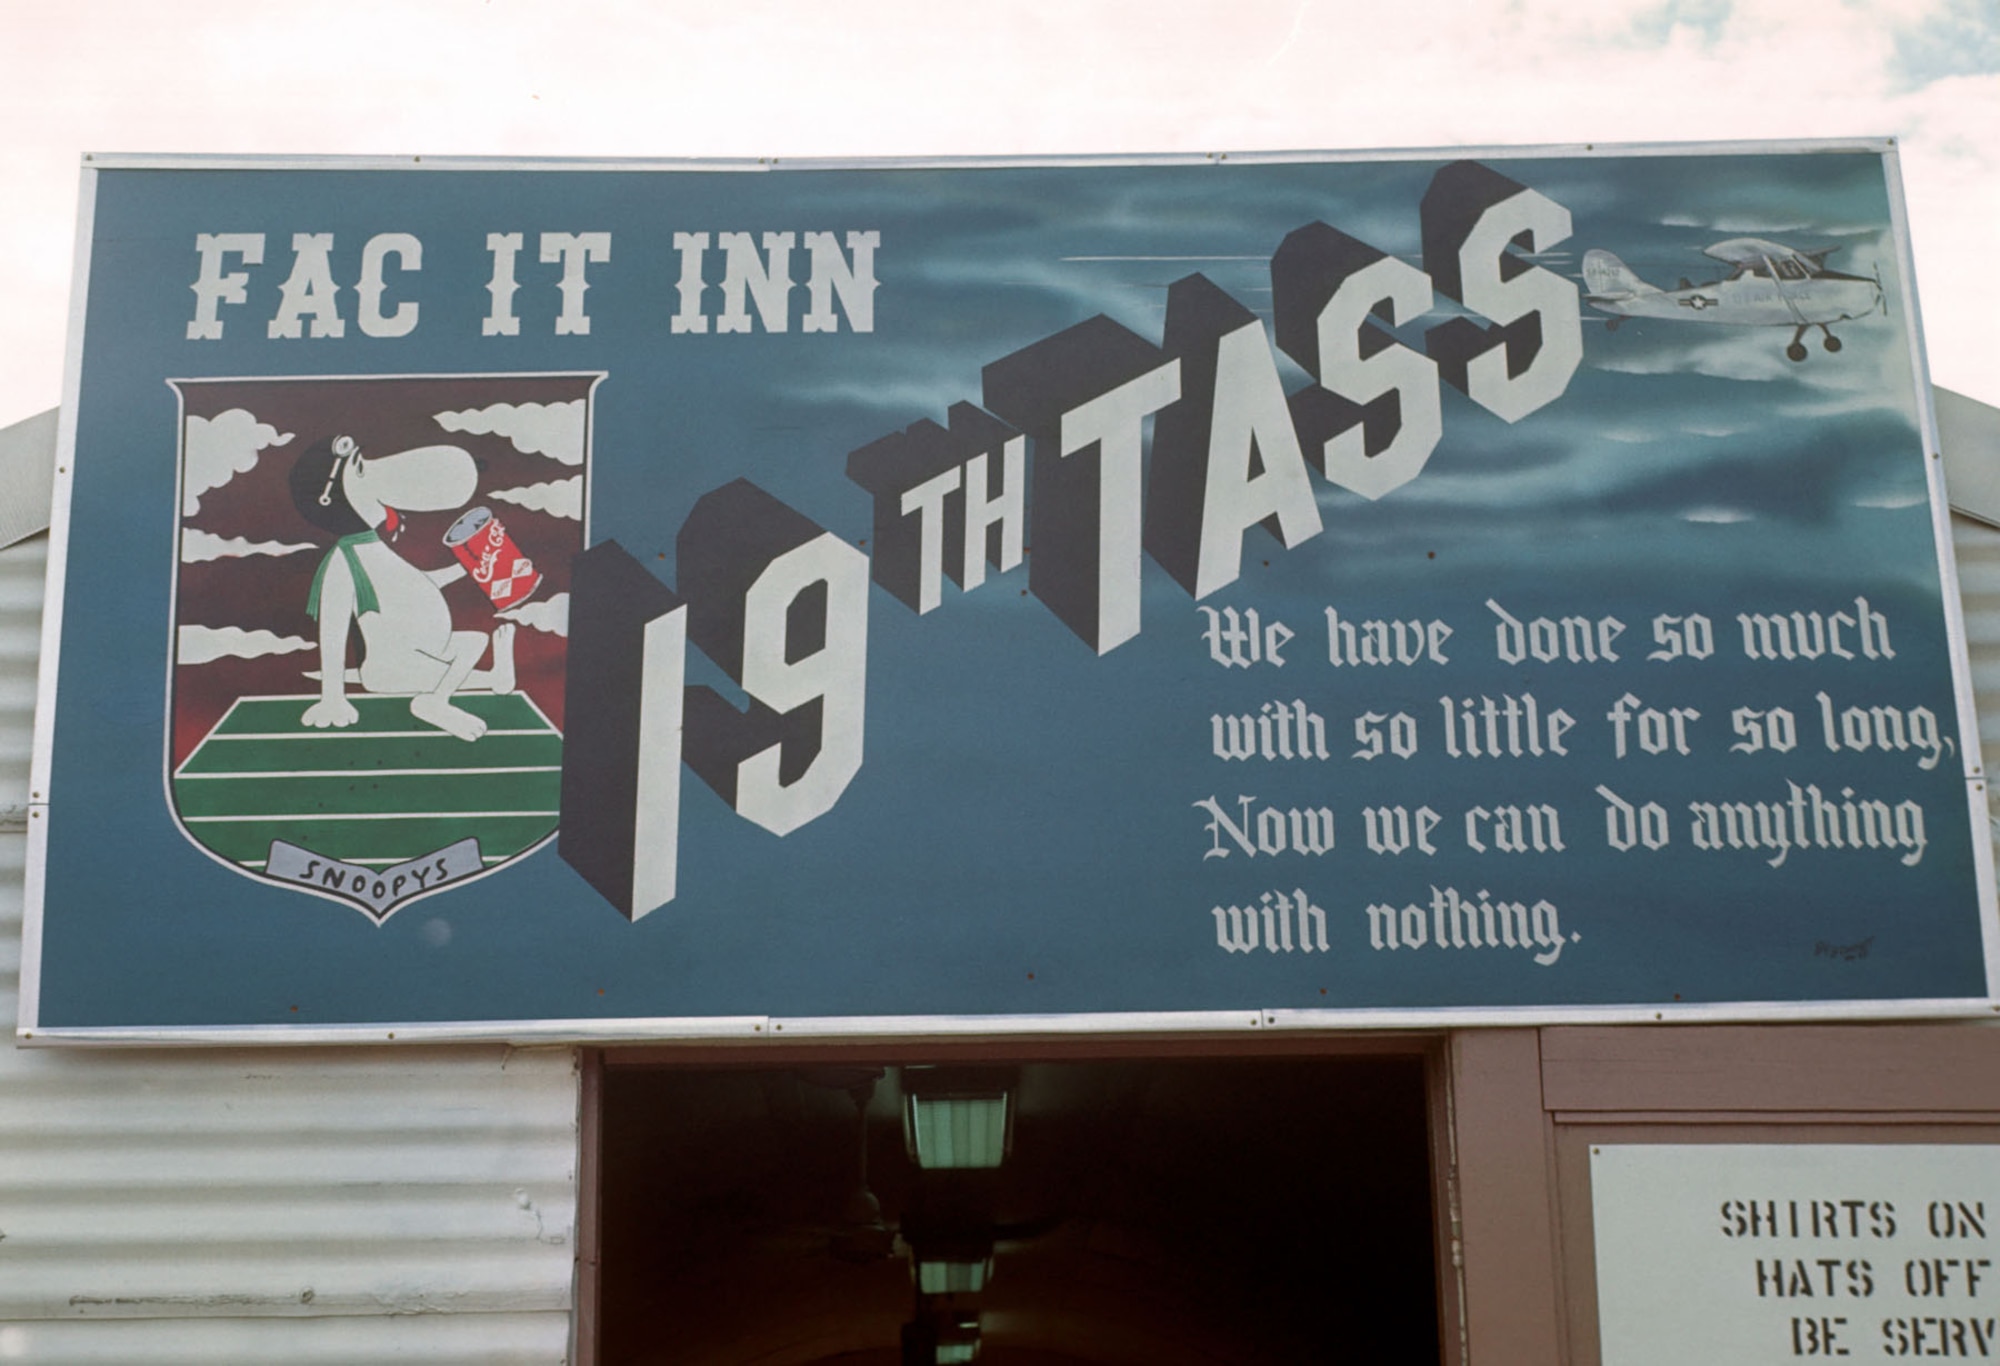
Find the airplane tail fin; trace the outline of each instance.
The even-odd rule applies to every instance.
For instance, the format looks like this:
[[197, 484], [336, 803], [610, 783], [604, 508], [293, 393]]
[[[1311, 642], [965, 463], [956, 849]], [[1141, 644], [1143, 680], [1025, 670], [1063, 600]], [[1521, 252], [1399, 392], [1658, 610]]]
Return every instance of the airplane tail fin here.
[[1601, 249], [1591, 249], [1585, 253], [1582, 262], [1582, 271], [1589, 294], [1593, 299], [1618, 300], [1662, 292], [1641, 279], [1615, 254]]

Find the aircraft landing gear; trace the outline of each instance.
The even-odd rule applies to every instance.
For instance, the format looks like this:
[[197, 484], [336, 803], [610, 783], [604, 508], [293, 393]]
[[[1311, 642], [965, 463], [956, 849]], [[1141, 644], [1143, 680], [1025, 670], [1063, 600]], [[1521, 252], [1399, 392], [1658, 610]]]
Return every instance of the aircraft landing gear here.
[[1800, 324], [1795, 330], [1794, 337], [1785, 350], [1786, 357], [1793, 362], [1803, 362], [1809, 354], [1803, 340], [1810, 327], [1818, 326], [1823, 335], [1822, 347], [1829, 353], [1836, 353], [1842, 350], [1843, 343], [1831, 331], [1827, 324]]

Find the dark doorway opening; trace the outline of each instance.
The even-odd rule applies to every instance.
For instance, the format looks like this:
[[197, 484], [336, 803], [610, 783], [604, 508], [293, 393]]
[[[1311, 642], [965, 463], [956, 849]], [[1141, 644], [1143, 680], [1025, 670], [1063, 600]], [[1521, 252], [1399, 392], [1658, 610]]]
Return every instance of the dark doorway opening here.
[[975, 1330], [982, 1366], [1175, 1366], [1179, 1363], [1436, 1362], [1440, 1360], [1430, 1124], [1422, 1055], [1016, 1063], [994, 1073], [1010, 1091], [1011, 1140], [998, 1167], [942, 1171], [920, 1167], [906, 1138], [904, 1093], [938, 1081], [897, 1064], [736, 1068], [607, 1065], [599, 1090], [597, 1366], [885, 1366], [969, 1358], [930, 1342]]

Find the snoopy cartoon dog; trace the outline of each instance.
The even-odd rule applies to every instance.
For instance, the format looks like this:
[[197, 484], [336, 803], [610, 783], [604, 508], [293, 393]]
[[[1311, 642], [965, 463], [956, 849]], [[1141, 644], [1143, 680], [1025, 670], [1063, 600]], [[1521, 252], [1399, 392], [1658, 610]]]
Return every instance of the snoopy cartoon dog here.
[[[372, 694], [409, 695], [411, 715], [465, 741], [477, 740], [488, 728], [483, 720], [453, 703], [453, 695], [463, 690], [514, 691], [513, 624], [500, 624], [492, 632], [490, 668], [474, 669], [489, 645], [486, 633], [454, 630], [442, 587], [467, 574], [460, 563], [425, 572], [390, 548], [404, 512], [455, 510], [468, 503], [477, 487], [477, 467], [469, 452], [456, 446], [427, 446], [369, 459], [351, 436], [341, 435], [315, 444], [300, 455], [289, 474], [292, 500], [304, 518], [339, 538], [316, 572], [307, 607], [318, 623], [320, 697], [303, 712], [302, 723], [317, 728], [352, 726], [360, 717], [345, 691], [350, 680]], [[360, 629], [364, 653], [358, 671], [345, 668], [350, 629]]]

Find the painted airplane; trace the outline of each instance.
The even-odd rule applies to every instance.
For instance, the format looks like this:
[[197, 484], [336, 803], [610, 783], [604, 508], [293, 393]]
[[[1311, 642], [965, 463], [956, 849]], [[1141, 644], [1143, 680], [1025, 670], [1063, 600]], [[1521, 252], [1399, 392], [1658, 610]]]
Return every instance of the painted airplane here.
[[1684, 278], [1674, 290], [1663, 290], [1645, 282], [1611, 252], [1592, 248], [1581, 261], [1589, 305], [1611, 315], [1606, 326], [1613, 330], [1627, 317], [1664, 318], [1734, 325], [1791, 326], [1796, 330], [1784, 354], [1797, 363], [1809, 354], [1803, 340], [1809, 328], [1819, 327], [1827, 352], [1838, 352], [1842, 345], [1829, 326], [1887, 309], [1879, 280], [1826, 269], [1825, 258], [1838, 248], [1801, 251], [1763, 239], [1739, 236], [1705, 248], [1705, 254], [1732, 267], [1729, 276], [1696, 286]]

